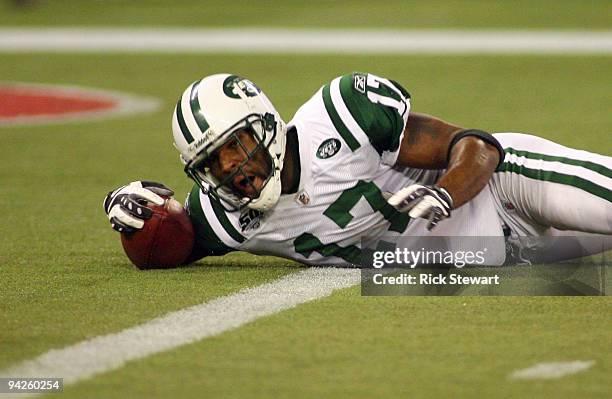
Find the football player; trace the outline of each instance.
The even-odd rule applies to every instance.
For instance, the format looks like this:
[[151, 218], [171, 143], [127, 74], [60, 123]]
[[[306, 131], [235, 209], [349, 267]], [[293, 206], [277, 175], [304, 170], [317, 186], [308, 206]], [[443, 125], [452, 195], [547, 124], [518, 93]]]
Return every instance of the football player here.
[[[195, 183], [184, 204], [196, 230], [196, 244], [188, 263], [209, 255], [222, 255], [235, 250], [279, 256], [314, 265], [358, 264], [361, 248], [387, 236], [419, 236], [423, 235], [509, 237], [513, 238], [582, 233], [612, 234], [612, 161], [610, 157], [568, 148], [535, 136], [515, 133], [490, 134], [478, 129], [465, 129], [431, 116], [410, 112], [410, 95], [399, 83], [368, 73], [353, 73], [336, 78], [319, 89], [296, 113], [286, 125], [265, 94], [253, 82], [235, 75], [217, 74], [196, 81], [184, 91], [175, 108], [172, 123], [174, 141], [186, 173]], [[145, 201], [160, 202], [159, 192], [168, 189], [159, 183], [134, 182], [109, 193], [103, 205], [114, 229], [127, 233], [141, 229], [150, 213]]]

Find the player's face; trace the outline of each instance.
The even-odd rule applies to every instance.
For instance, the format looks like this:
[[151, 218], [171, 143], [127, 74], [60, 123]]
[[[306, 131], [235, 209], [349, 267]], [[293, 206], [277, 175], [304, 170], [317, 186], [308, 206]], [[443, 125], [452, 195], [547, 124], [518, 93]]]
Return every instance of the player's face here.
[[264, 148], [257, 146], [257, 142], [249, 131], [243, 129], [225, 143], [219, 148], [206, 160], [205, 164], [218, 181], [223, 182], [233, 191], [242, 197], [257, 198], [260, 192], [263, 188], [271, 171], [271, 164]]

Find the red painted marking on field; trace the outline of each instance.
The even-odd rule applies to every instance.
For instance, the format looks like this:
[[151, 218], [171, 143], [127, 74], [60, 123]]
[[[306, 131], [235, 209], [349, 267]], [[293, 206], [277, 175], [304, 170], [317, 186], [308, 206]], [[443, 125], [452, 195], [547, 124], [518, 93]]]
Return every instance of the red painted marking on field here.
[[138, 113], [154, 111], [159, 108], [160, 102], [153, 98], [126, 93], [85, 87], [15, 82], [0, 82], [0, 127], [20, 125], [36, 125], [101, 120], [112, 117], [123, 116]]
[[80, 95], [69, 95], [65, 93], [55, 93], [51, 90], [43, 88], [37, 89], [30, 88], [26, 89], [15, 87], [0, 87], [0, 118], [12, 118], [21, 116], [58, 115], [106, 110], [112, 109], [118, 105], [118, 101], [106, 99], [87, 97]]

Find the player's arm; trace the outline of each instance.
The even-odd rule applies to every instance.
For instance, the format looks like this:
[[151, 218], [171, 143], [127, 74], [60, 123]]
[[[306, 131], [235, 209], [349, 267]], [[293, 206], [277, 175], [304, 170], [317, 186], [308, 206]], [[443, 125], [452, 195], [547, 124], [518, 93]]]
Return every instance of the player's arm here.
[[459, 207], [473, 198], [482, 190], [489, 180], [500, 161], [500, 148], [493, 137], [487, 138], [485, 132], [465, 129], [425, 114], [411, 113], [408, 118], [403, 139], [401, 143], [397, 161], [397, 165], [426, 169], [447, 169], [436, 185], [446, 190], [451, 195], [454, 207]]
[[[183, 264], [188, 264], [209, 256], [222, 256], [235, 250], [225, 244], [219, 236], [218, 231], [211, 225], [210, 220], [214, 218], [214, 210], [203, 205], [201, 201], [201, 191], [198, 185], [194, 184], [185, 202], [184, 207], [191, 221], [194, 228], [195, 236], [194, 246], [191, 253]], [[220, 208], [217, 212], [223, 212]]]
[[440, 220], [449, 216], [452, 209], [459, 207], [472, 199], [485, 187], [503, 156], [503, 150], [495, 138], [486, 132], [475, 129], [465, 129], [428, 115], [412, 113], [408, 118], [397, 158], [397, 165], [426, 169], [447, 169], [434, 186], [412, 185], [401, 190], [389, 199], [389, 203], [413, 217], [429, 218], [429, 229], [433, 228]]

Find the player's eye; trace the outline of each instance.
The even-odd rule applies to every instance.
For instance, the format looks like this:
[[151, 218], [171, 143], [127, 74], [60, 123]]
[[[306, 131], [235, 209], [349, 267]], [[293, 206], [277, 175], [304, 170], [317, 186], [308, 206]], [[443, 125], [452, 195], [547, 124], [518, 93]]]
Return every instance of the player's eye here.
[[233, 139], [232, 141], [228, 142], [227, 147], [228, 148], [232, 149], [236, 149], [240, 148], [240, 147], [239, 143], [237, 139]]
[[219, 153], [215, 152], [214, 153], [207, 157], [202, 163], [203, 167], [206, 168], [210, 169], [213, 165], [217, 163], [218, 159], [218, 154]]

